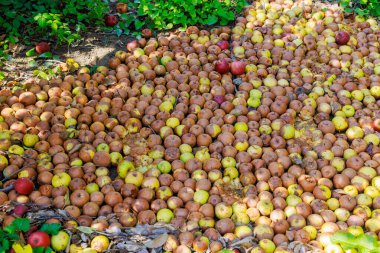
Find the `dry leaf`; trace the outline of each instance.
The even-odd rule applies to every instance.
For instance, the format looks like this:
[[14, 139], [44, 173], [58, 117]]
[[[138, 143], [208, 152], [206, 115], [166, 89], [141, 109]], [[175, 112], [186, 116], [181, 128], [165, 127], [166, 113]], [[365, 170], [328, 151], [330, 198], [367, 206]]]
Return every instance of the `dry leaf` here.
[[153, 240], [151, 240], [145, 243], [145, 246], [148, 248], [158, 248], [163, 246], [167, 240], [168, 238], [168, 234], [166, 233], [164, 234], [163, 234], [159, 236]]

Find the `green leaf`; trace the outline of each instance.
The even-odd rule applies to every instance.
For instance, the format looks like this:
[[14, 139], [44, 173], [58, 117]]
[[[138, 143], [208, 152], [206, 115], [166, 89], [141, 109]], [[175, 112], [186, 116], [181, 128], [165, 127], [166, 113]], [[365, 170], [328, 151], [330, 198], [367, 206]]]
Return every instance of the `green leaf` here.
[[4, 228], [4, 231], [9, 234], [14, 234], [16, 230], [16, 228], [13, 224], [13, 223], [9, 225]]
[[207, 20], [206, 19], [204, 23], [207, 25], [211, 25], [215, 24], [218, 20], [217, 17], [216, 17], [213, 15], [212, 15], [208, 17]]
[[5, 73], [1, 71], [0, 72], [0, 81], [4, 80], [5, 78]]
[[2, 241], [2, 247], [5, 249], [10, 249], [10, 244], [8, 240], [4, 238]]
[[53, 249], [49, 247], [46, 248], [44, 253], [49, 253], [53, 252]]
[[30, 57], [35, 55], [36, 53], [36, 52], [35, 48], [33, 48], [31, 49], [26, 52], [26, 56]]
[[145, 23], [137, 19], [135, 19], [134, 26], [135, 24], [135, 29], [138, 30], [143, 27], [143, 26]]
[[345, 247], [354, 248], [356, 247], [355, 239], [356, 239], [354, 235], [348, 232], [338, 231], [331, 236], [331, 240], [333, 242], [331, 243], [340, 244]]
[[43, 224], [41, 228], [40, 229], [40, 230], [49, 234], [50, 235], [54, 235], [58, 234], [59, 231], [61, 227], [61, 225], [56, 223], [46, 224], [47, 223]]
[[83, 233], [88, 234], [92, 234], [95, 230], [95, 229], [88, 227], [80, 226], [76, 228], [78, 230]]
[[41, 54], [37, 57], [42, 58], [52, 58], [52, 56], [53, 56], [51, 52], [46, 52]]
[[45, 251], [44, 247], [34, 247], [33, 249], [33, 253], [44, 253], [44, 249]]
[[17, 219], [13, 220], [12, 225], [14, 225], [18, 231], [27, 232], [30, 228], [30, 220], [27, 218], [15, 218]]
[[121, 29], [115, 29], [116, 34], [119, 38], [123, 32]]
[[358, 247], [361, 248], [365, 249], [367, 252], [371, 250], [376, 248], [377, 241], [376, 240], [373, 236], [366, 234], [361, 234], [356, 238], [355, 242]]

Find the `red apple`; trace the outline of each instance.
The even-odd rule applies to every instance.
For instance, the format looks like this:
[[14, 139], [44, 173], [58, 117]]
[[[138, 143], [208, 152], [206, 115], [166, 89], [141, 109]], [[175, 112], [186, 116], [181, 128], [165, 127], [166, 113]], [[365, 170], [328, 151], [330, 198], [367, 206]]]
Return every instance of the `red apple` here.
[[231, 73], [234, 75], [241, 75], [245, 73], [245, 65], [247, 65], [243, 62], [239, 61], [234, 61], [236, 62], [232, 62], [231, 67]]
[[41, 42], [37, 44], [35, 48], [36, 52], [39, 54], [41, 54], [45, 52], [49, 52], [50, 51], [50, 47], [48, 43], [44, 42]]
[[133, 40], [133, 41], [128, 42], [126, 48], [127, 46], [127, 50], [131, 52], [136, 48], [140, 47], [139, 46], [139, 44], [137, 40]]
[[220, 106], [224, 101], [225, 103], [225, 99], [224, 96], [220, 95], [215, 95], [214, 97], [214, 101], [218, 103]]
[[216, 45], [220, 47], [222, 50], [229, 49], [229, 42], [224, 40], [220, 41], [218, 41]]
[[348, 42], [350, 38], [350, 36], [347, 32], [343, 31], [339, 31], [336, 35], [335, 39], [337, 44], [340, 45], [346, 45]]
[[372, 123], [372, 126], [375, 131], [380, 132], [380, 118], [375, 119]]
[[24, 205], [17, 205], [13, 210], [13, 212], [16, 216], [20, 217], [24, 216], [24, 214], [28, 211], [28, 207]]
[[34, 184], [30, 179], [26, 178], [19, 178], [15, 181], [14, 185], [14, 189], [15, 189], [17, 193], [24, 195], [27, 195], [31, 193], [34, 189]]
[[224, 74], [230, 71], [230, 66], [229, 62], [225, 59], [222, 59], [218, 61], [215, 64], [215, 69], [218, 73], [223, 74]]
[[118, 22], [118, 17], [116, 15], [110, 14], [111, 15], [107, 15], [105, 18], [105, 22], [107, 26], [111, 27], [115, 26]]
[[50, 236], [46, 233], [41, 231], [37, 231], [31, 234], [30, 235], [28, 239], [28, 244], [29, 244], [33, 247], [43, 247], [45, 248], [50, 246]]

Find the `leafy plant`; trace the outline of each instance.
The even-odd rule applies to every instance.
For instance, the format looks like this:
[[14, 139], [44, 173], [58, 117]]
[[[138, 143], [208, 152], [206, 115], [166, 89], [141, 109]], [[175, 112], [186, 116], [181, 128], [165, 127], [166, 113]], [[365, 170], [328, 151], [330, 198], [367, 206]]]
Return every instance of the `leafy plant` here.
[[42, 39], [54, 38], [59, 45], [64, 43], [71, 44], [76, 40], [80, 39], [80, 32], [84, 31], [89, 27], [96, 26], [102, 24], [104, 15], [109, 11], [109, 7], [104, 0], [88, 0], [84, 1], [80, 0], [31, 0], [27, 1], [21, 0], [0, 0], [0, 6], [1, 10], [0, 17], [0, 28], [5, 36], [0, 36], [0, 59], [8, 51], [11, 45], [22, 39], [24, 43], [28, 44], [31, 37], [38, 37]]
[[342, 248], [342, 249], [346, 251], [351, 249], [355, 249], [360, 253], [379, 253], [380, 251], [380, 245], [376, 238], [373, 236], [366, 234], [362, 234], [358, 236], [354, 236], [354, 235], [348, 232], [339, 231], [335, 233], [334, 233], [331, 238], [332, 243], [337, 244], [339, 244]]
[[[33, 248], [29, 245], [24, 245], [20, 237], [20, 233], [29, 231], [30, 227], [30, 220], [27, 218], [16, 218], [11, 224], [7, 226], [4, 229], [0, 229], [0, 253], [4, 253], [9, 252], [12, 247], [16, 253], [49, 253], [53, 251], [50, 247], [46, 248], [40, 247]], [[62, 225], [53, 223], [51, 224], [43, 224], [39, 230], [45, 232], [50, 235], [57, 235]]]
[[359, 15], [360, 16], [368, 16], [379, 17], [380, 15], [380, 1], [378, 0], [340, 0], [340, 3], [342, 7], [343, 7], [345, 12], [350, 13], [355, 13]]
[[157, 0], [153, 1], [149, 0], [141, 0], [136, 4], [131, 3], [129, 4], [137, 10], [137, 18], [132, 15], [124, 14], [120, 15], [121, 20], [119, 27], [127, 34], [132, 24], [137, 31], [145, 27], [153, 29], [170, 29], [176, 26], [185, 27], [197, 24], [208, 25], [212, 25], [218, 22], [222, 25], [226, 25], [235, 19], [235, 13], [240, 13], [247, 2], [244, 0], [166, 0]]
[[17, 218], [9, 225], [4, 228], [5, 229], [0, 229], [0, 253], [4, 253], [9, 252], [11, 248], [13, 243], [17, 242], [20, 240], [19, 233], [28, 231], [30, 228], [30, 223], [29, 219], [25, 218]]

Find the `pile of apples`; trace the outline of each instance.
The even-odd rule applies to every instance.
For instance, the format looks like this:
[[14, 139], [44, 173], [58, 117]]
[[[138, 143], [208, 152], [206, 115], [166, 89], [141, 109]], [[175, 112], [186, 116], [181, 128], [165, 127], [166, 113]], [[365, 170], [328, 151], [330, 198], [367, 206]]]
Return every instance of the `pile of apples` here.
[[178, 236], [171, 235], [163, 247], [165, 251], [177, 253], [198, 252], [218, 252], [224, 248], [219, 236], [229, 243], [252, 235], [259, 244], [249, 252], [292, 252], [288, 244], [294, 240], [330, 252], [344, 252], [341, 246], [332, 243], [329, 238], [337, 231], [344, 230], [357, 235], [366, 232], [378, 238], [380, 229], [380, 30], [376, 20], [357, 17], [345, 19], [340, 8], [315, 4], [311, 1], [263, 0], [245, 8], [244, 16], [237, 18], [235, 27], [217, 27], [207, 31], [191, 26], [184, 32], [153, 38], [150, 29], [144, 29], [143, 38], [129, 42], [126, 51], [119, 51], [109, 61], [109, 66], [99, 66], [94, 73], [84, 66], [76, 74], [50, 80], [31, 80], [10, 90], [4, 89], [0, 94], [6, 101], [0, 105], [0, 168], [5, 187], [14, 186], [9, 192], [0, 192], [0, 203], [11, 201], [49, 205], [64, 210], [78, 221], [63, 225], [71, 229], [78, 225], [91, 227], [99, 231], [120, 231], [120, 227], [133, 227], [140, 224], [168, 223], [179, 229]]

